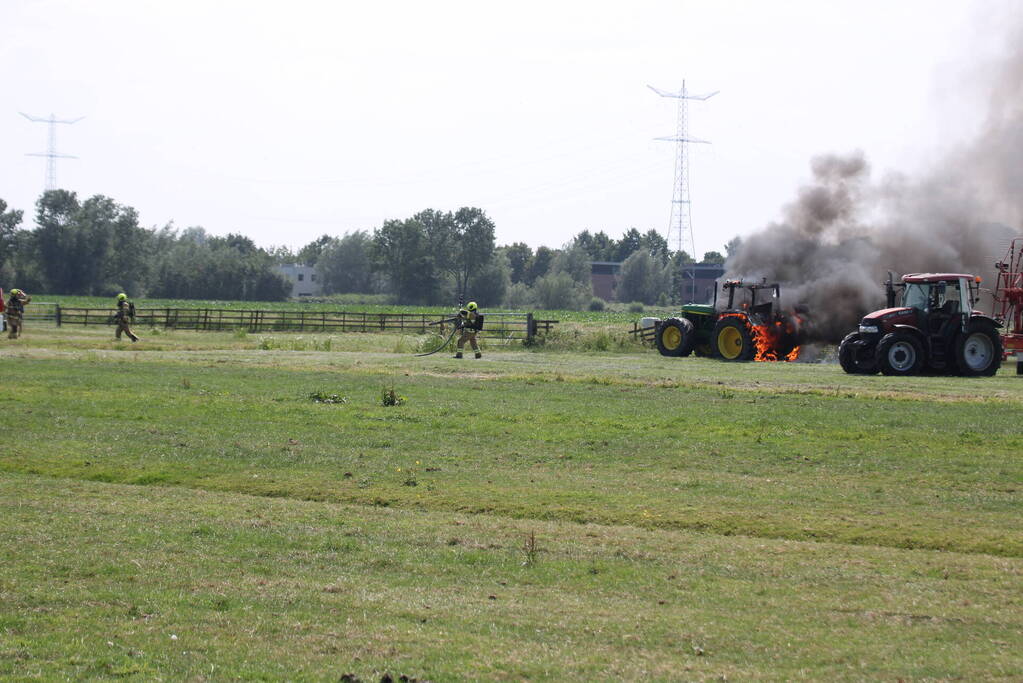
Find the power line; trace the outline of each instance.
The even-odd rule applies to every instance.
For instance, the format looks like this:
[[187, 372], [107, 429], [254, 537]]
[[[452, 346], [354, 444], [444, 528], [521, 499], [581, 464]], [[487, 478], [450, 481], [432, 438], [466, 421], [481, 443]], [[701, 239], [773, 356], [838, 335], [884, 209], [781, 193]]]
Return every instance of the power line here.
[[688, 137], [688, 100], [704, 101], [716, 95], [720, 91], [715, 91], [708, 94], [698, 95], [689, 93], [684, 80], [681, 89], [677, 92], [667, 92], [648, 85], [650, 89], [660, 96], [678, 99], [677, 131], [675, 136], [654, 138], [657, 140], [677, 142], [672, 205], [667, 237], [670, 246], [673, 241], [678, 251], [686, 251], [696, 260], [695, 243], [691, 220], [689, 185], [689, 143], [709, 144], [709, 141]]
[[52, 112], [49, 118], [32, 117], [20, 111], [19, 113], [31, 122], [48, 123], [48, 142], [47, 153], [27, 153], [26, 156], [39, 156], [47, 158], [45, 185], [45, 190], [48, 191], [57, 189], [56, 176], [56, 159], [61, 158], [79, 158], [75, 156], [58, 153], [56, 149], [56, 124], [73, 124], [83, 119], [84, 117], [69, 120], [57, 119]]

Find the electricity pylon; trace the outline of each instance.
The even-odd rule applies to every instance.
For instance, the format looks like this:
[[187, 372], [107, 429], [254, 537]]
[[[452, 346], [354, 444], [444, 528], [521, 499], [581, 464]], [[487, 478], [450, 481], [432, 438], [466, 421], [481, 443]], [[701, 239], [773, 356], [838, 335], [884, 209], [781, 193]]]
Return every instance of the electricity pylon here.
[[47, 118], [32, 117], [22, 112], [18, 112], [31, 122], [48, 123], [48, 147], [46, 153], [28, 153], [27, 156], [39, 156], [47, 158], [45, 190], [48, 191], [57, 189], [56, 178], [56, 159], [61, 158], [78, 158], [75, 156], [58, 153], [56, 149], [56, 124], [73, 124], [83, 119], [84, 117], [68, 120], [56, 119], [54, 114]]
[[689, 143], [709, 144], [709, 141], [688, 137], [688, 100], [704, 101], [716, 95], [719, 91], [698, 95], [689, 93], [684, 80], [681, 89], [677, 92], [669, 92], [647, 85], [650, 89], [660, 96], [678, 99], [677, 134], [673, 136], [654, 138], [658, 140], [676, 142], [677, 148], [672, 206], [668, 230], [669, 249], [673, 244], [678, 251], [687, 251], [695, 261], [699, 258], [695, 251], [695, 241], [691, 221], [689, 185]]

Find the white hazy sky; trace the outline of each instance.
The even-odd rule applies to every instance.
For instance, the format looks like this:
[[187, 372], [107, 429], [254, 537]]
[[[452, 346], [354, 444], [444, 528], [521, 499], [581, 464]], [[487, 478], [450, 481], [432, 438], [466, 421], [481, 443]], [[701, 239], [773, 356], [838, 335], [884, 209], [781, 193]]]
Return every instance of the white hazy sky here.
[[58, 150], [81, 158], [58, 163], [58, 184], [83, 196], [103, 194], [137, 209], [145, 226], [202, 226], [216, 234], [243, 232], [260, 244], [300, 246], [323, 233], [338, 235], [431, 208], [481, 207], [496, 221], [498, 243], [560, 246], [581, 229], [604, 230], [616, 237], [628, 228], [667, 230], [672, 192], [674, 145], [652, 138], [675, 133], [675, 101], [658, 98], [646, 85], [678, 90], [684, 77], [692, 91], [722, 91], [708, 102], [692, 104], [690, 134], [713, 141], [691, 149], [691, 189], [697, 254], [767, 224], [808, 176], [808, 159], [817, 153], [864, 150], [877, 173], [918, 168], [978, 126], [985, 63], [1003, 47], [999, 26], [1020, 15], [1023, 4], [1010, 0], [563, 2], [401, 2], [173, 0], [1, 0], [0, 10], [0, 196], [30, 219], [45, 176], [45, 160], [24, 153], [46, 151], [46, 125], [30, 123], [17, 113], [86, 119], [58, 129]]

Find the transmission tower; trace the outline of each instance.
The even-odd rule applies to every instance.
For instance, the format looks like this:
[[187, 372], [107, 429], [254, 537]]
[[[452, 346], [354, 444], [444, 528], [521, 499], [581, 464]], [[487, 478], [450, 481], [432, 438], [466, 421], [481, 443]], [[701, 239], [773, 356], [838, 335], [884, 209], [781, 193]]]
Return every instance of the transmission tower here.
[[68, 120], [56, 119], [54, 114], [47, 118], [32, 117], [22, 112], [18, 112], [31, 122], [48, 123], [48, 147], [46, 153], [28, 153], [27, 156], [39, 156], [47, 158], [45, 190], [48, 191], [57, 189], [56, 178], [56, 159], [61, 158], [77, 158], [76, 156], [57, 153], [56, 147], [56, 124], [73, 124], [83, 119], [84, 117]]
[[667, 92], [648, 85], [651, 90], [662, 97], [674, 98], [678, 100], [677, 132], [675, 136], [654, 138], [657, 140], [677, 142], [673, 196], [668, 231], [669, 248], [673, 245], [680, 251], [687, 251], [694, 260], [698, 258], [695, 249], [695, 242], [691, 222], [689, 179], [689, 143], [709, 143], [708, 141], [688, 136], [688, 100], [704, 101], [716, 95], [719, 91], [698, 95], [689, 93], [684, 80], [681, 89], [677, 92]]

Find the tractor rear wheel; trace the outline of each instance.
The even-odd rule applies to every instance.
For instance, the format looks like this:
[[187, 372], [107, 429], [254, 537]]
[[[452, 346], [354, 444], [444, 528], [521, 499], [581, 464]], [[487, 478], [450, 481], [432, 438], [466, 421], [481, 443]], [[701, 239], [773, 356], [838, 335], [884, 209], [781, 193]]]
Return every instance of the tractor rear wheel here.
[[755, 348], [753, 340], [747, 326], [746, 319], [737, 315], [729, 315], [719, 319], [715, 326], [712, 338], [712, 350], [715, 356], [726, 361], [751, 361], [755, 355]]
[[996, 331], [989, 325], [969, 323], [965, 333], [958, 335], [955, 345], [955, 361], [960, 374], [966, 376], [990, 376], [995, 374], [999, 368], [1002, 360], [1002, 347], [1000, 338]]
[[659, 351], [663, 356], [682, 357], [687, 356], [692, 352], [694, 340], [692, 323], [684, 318], [668, 318], [658, 326], [656, 334], [656, 344]]
[[838, 356], [839, 362], [844, 371], [849, 374], [863, 374], [872, 375], [877, 373], [878, 366], [873, 349], [856, 342], [861, 342], [861, 335], [856, 331], [846, 336], [839, 345]]
[[878, 344], [876, 355], [877, 364], [884, 375], [893, 376], [906, 376], [918, 374], [924, 363], [924, 352], [919, 342], [911, 334], [903, 332], [893, 332], [884, 336]]

